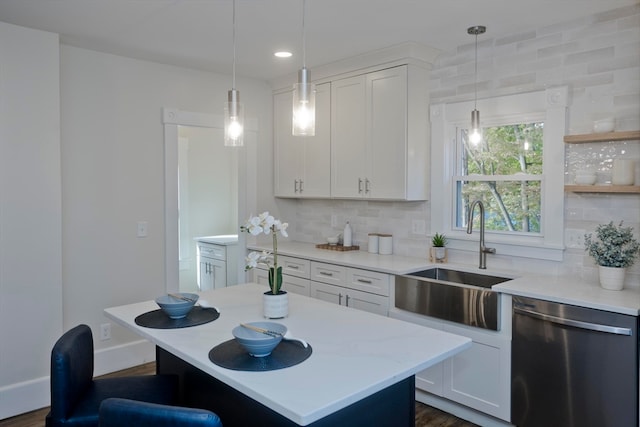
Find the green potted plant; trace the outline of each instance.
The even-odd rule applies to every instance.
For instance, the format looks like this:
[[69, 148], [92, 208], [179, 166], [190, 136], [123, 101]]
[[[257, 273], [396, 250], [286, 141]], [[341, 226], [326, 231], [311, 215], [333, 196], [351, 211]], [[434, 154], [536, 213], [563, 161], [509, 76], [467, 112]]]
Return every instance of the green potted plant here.
[[599, 268], [600, 285], [605, 289], [614, 290], [621, 290], [624, 286], [624, 279], [626, 268], [634, 264], [636, 258], [640, 252], [640, 243], [633, 237], [633, 227], [623, 227], [622, 220], [618, 225], [614, 225], [612, 221], [608, 224], [602, 224], [597, 226], [595, 232], [595, 237], [590, 233], [585, 235], [585, 249], [594, 259]]
[[288, 237], [286, 230], [289, 223], [284, 223], [270, 215], [269, 212], [266, 211], [259, 215], [250, 217], [244, 225], [240, 227], [241, 232], [246, 232], [254, 236], [263, 234], [272, 236], [272, 251], [254, 252], [249, 253], [246, 259], [245, 271], [249, 270], [258, 266], [258, 264], [264, 264], [268, 269], [268, 278], [270, 290], [264, 293], [263, 302], [264, 316], [267, 318], [282, 318], [288, 316], [288, 297], [287, 292], [282, 290], [282, 266], [278, 266], [278, 257], [277, 234], [280, 233], [283, 237]]
[[444, 234], [441, 234], [436, 232], [432, 238], [431, 242], [432, 244], [432, 258], [437, 262], [444, 262], [446, 259], [446, 247], [447, 240]]

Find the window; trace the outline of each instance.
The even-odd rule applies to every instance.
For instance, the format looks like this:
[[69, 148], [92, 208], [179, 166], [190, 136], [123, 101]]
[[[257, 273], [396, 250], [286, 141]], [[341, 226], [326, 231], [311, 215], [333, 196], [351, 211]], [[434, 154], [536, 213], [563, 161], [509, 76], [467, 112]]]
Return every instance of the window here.
[[[485, 229], [489, 231], [512, 233], [541, 233], [541, 188], [543, 165], [543, 136], [544, 122], [539, 122], [495, 126], [483, 129], [483, 140], [475, 144], [469, 141], [466, 129], [458, 129], [456, 149], [456, 174], [454, 178], [455, 228], [466, 228], [469, 206], [476, 200], [481, 200], [486, 208]], [[476, 215], [474, 225], [477, 230], [479, 219]]]
[[[472, 102], [431, 105], [432, 134], [432, 157], [431, 232], [445, 232], [449, 239], [451, 248], [477, 251], [478, 236], [466, 234], [469, 206], [476, 200], [482, 200], [485, 207], [485, 228], [487, 245], [497, 249], [497, 253], [556, 260], [561, 260], [563, 247], [564, 181], [564, 143], [567, 88], [563, 87], [539, 92], [498, 97], [478, 101], [478, 108], [482, 113], [483, 140], [475, 146], [467, 137]], [[479, 229], [479, 215], [476, 210], [474, 217], [474, 230]]]

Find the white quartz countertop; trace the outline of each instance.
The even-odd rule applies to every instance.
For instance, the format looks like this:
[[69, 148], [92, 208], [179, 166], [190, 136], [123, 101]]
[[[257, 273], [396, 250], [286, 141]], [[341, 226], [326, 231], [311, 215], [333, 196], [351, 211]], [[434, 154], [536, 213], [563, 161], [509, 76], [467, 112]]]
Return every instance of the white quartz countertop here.
[[[518, 271], [498, 270], [492, 269], [480, 270], [475, 266], [449, 263], [445, 264], [430, 263], [427, 258], [417, 258], [394, 255], [385, 255], [371, 254], [365, 251], [350, 251], [342, 252], [316, 248], [313, 243], [291, 242], [279, 242], [278, 249], [279, 254], [300, 257], [314, 261], [330, 263], [398, 275], [406, 274], [434, 267], [439, 267], [514, 278], [514, 280], [494, 285], [493, 290], [508, 294], [525, 296], [597, 309], [638, 316], [640, 315], [640, 291], [636, 289], [624, 289], [620, 291], [611, 291], [602, 289], [597, 282], [597, 276], [585, 280], [570, 276], [525, 275]], [[249, 245], [249, 250], [271, 250], [270, 245]]]
[[597, 281], [597, 277], [593, 280], [587, 280], [571, 277], [540, 276], [522, 277], [506, 282], [495, 285], [491, 289], [508, 294], [542, 299], [550, 301], [580, 306], [636, 316], [640, 315], [640, 292], [636, 289], [624, 289], [620, 291], [612, 291], [601, 288]]
[[[372, 254], [366, 251], [361, 250], [343, 251], [338, 251], [316, 248], [314, 244], [298, 242], [282, 242], [278, 241], [278, 254], [304, 258], [314, 261], [339, 264], [345, 266], [370, 270], [399, 275], [422, 270], [434, 265], [425, 258], [417, 258], [394, 255], [386, 255]], [[271, 245], [250, 244], [247, 249], [254, 250], [272, 250]]]
[[217, 320], [203, 325], [178, 329], [155, 329], [138, 326], [134, 319], [139, 315], [159, 308], [154, 301], [149, 301], [105, 309], [106, 316], [123, 326], [239, 391], [301, 425], [309, 424], [400, 381], [471, 346], [471, 340], [464, 337], [390, 318], [361, 311], [290, 293], [290, 316], [278, 321], [287, 326], [293, 335], [306, 340], [314, 351], [308, 360], [289, 368], [265, 372], [248, 372], [225, 369], [212, 363], [208, 356], [210, 350], [217, 345], [233, 338], [231, 330], [240, 322], [262, 321], [262, 296], [265, 286], [254, 284], [244, 284], [204, 292], [200, 294], [208, 303], [217, 307], [221, 314]]
[[193, 239], [200, 242], [216, 244], [223, 245], [233, 245], [238, 243], [238, 235], [218, 235], [214, 236], [207, 236], [197, 237]]

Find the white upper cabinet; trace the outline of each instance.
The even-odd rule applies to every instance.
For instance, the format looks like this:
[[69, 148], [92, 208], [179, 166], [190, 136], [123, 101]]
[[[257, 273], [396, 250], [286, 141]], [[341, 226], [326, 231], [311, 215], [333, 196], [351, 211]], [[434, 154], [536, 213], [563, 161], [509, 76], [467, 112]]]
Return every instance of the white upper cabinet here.
[[429, 160], [427, 71], [412, 65], [404, 65], [333, 81], [331, 81], [331, 198], [356, 198], [398, 200], [426, 200], [428, 195], [428, 166]]
[[316, 85], [316, 125], [315, 136], [311, 137], [292, 136], [292, 91], [288, 91], [274, 94], [273, 98], [274, 106], [274, 191], [276, 197], [315, 198], [330, 198], [330, 83]]

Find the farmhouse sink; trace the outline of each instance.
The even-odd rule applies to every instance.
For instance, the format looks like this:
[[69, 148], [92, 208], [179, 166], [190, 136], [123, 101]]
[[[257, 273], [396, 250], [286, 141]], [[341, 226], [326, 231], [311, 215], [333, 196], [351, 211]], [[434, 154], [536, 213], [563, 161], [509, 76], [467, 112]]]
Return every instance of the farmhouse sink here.
[[395, 285], [395, 306], [400, 309], [453, 322], [484, 329], [499, 330], [500, 326], [499, 309], [499, 293], [490, 289], [492, 285], [512, 280], [509, 278], [437, 267], [405, 275], [396, 276]]
[[496, 284], [511, 280], [510, 278], [495, 276], [484, 274], [448, 269], [437, 267], [409, 274], [409, 276], [422, 277], [442, 281], [481, 287], [484, 288], [489, 288]]

